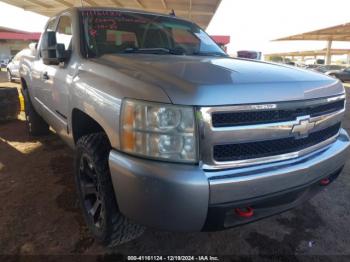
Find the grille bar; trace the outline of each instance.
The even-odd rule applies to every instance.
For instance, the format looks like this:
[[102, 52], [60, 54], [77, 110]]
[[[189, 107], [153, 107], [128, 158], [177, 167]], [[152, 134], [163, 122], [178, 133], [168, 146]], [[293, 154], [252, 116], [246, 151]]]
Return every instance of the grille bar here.
[[274, 140], [269, 140], [254, 142], [235, 144], [215, 145], [213, 149], [214, 159], [219, 162], [227, 161], [231, 161], [251, 159], [277, 155], [285, 154], [298, 151], [315, 145], [334, 136], [338, 133], [342, 123], [338, 123], [334, 125], [329, 127], [322, 130], [311, 133], [308, 137], [299, 139], [292, 137]]
[[343, 109], [344, 107], [345, 100], [337, 101], [325, 104], [303, 107], [292, 109], [278, 109], [274, 110], [252, 111], [228, 112], [212, 112], [212, 125], [215, 127], [225, 127], [245, 125], [252, 125], [257, 124], [272, 123], [295, 120], [299, 116], [309, 115], [312, 117], [318, 116], [335, 112]]

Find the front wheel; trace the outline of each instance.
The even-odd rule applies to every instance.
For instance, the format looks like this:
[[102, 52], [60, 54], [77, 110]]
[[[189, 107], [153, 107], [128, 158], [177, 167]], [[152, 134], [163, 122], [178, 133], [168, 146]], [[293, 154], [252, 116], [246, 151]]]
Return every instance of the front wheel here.
[[110, 150], [110, 145], [107, 136], [103, 133], [95, 133], [83, 137], [78, 140], [76, 148], [75, 169], [75, 179], [78, 191], [78, 195], [85, 220], [89, 229], [97, 240], [110, 247], [125, 243], [138, 237], [144, 232], [144, 227], [133, 223], [119, 212], [116, 201], [111, 179], [108, 162], [108, 158]]

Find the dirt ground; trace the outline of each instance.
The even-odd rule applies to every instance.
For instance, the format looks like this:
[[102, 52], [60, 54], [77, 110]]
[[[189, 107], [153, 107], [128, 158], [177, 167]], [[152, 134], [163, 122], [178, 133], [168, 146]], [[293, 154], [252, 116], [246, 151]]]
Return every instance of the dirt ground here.
[[[220, 232], [204, 233], [177, 233], [165, 232], [149, 229], [138, 239], [113, 249], [107, 249], [97, 243], [90, 235], [86, 228], [78, 205], [73, 177], [73, 152], [54, 134], [39, 139], [28, 137], [24, 120], [16, 120], [0, 124], [0, 254], [5, 255], [23, 254], [40, 255], [95, 254], [104, 255], [108, 254], [125, 255], [201, 255], [205, 254], [216, 255], [233, 255], [237, 256], [254, 255], [259, 260], [271, 255], [277, 258], [287, 256], [291, 262], [301, 258], [298, 255], [323, 255], [339, 255], [333, 258], [337, 261], [350, 259], [350, 170], [348, 164], [336, 182], [308, 202], [293, 210], [249, 225]], [[350, 132], [350, 115], [348, 111], [344, 125]]]

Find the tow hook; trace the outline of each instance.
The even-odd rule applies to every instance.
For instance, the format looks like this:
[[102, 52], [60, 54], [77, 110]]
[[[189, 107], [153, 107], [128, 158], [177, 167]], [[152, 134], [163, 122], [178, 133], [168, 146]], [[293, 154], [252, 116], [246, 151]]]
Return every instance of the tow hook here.
[[247, 208], [235, 208], [235, 212], [238, 216], [248, 218], [252, 217], [254, 214], [253, 208], [249, 207], [245, 207]]
[[324, 178], [326, 179], [322, 179], [320, 182], [321, 187], [322, 186], [326, 186], [330, 184], [330, 182], [331, 182], [329, 178]]

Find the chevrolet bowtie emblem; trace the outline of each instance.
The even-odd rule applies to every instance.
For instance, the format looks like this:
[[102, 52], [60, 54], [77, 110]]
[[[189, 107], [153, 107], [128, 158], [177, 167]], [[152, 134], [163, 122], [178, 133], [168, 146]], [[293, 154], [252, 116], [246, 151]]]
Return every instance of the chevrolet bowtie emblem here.
[[293, 127], [291, 133], [297, 138], [303, 138], [308, 136], [310, 132], [314, 127], [315, 126], [315, 122], [310, 122], [310, 116], [305, 116], [301, 117], [298, 117], [297, 119], [298, 123], [293, 125]]

